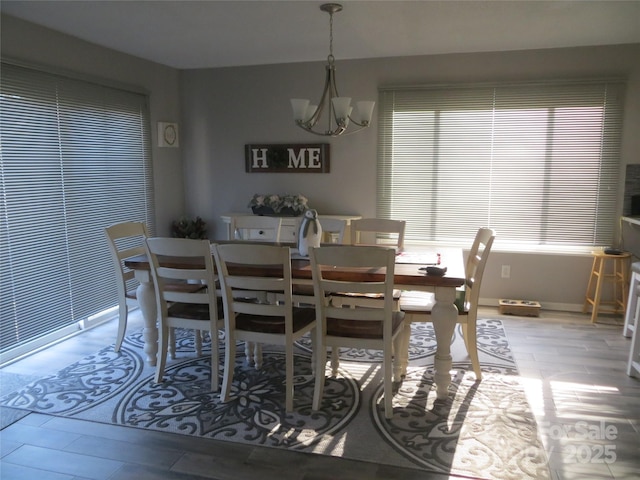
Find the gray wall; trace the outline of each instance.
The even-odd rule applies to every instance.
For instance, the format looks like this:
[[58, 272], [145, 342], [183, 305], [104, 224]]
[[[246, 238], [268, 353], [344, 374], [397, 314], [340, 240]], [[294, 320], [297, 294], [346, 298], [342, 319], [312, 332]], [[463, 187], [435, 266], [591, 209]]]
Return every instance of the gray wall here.
[[[311, 205], [321, 213], [375, 215], [377, 130], [376, 123], [369, 129], [354, 135], [325, 140], [298, 129], [291, 120], [290, 97], [319, 99], [324, 79], [324, 62], [183, 71], [181, 77], [183, 160], [185, 167], [186, 203], [189, 213], [203, 216], [211, 225], [210, 238], [224, 238], [225, 231], [219, 217], [225, 212], [248, 212], [247, 204], [253, 193], [301, 193], [309, 197]], [[498, 53], [445, 55], [350, 61], [337, 61], [337, 82], [340, 93], [359, 99], [377, 99], [378, 86], [507, 80], [538, 80], [566, 78], [621, 76], [628, 78], [623, 146], [623, 164], [640, 163], [640, 62], [640, 45], [561, 49]], [[572, 255], [494, 252], [489, 260], [482, 292], [483, 302], [496, 305], [499, 298], [519, 298], [539, 300], [545, 308], [577, 310], [582, 307], [592, 259], [589, 255]], [[331, 143], [331, 172], [327, 174], [304, 174], [244, 173], [244, 146], [248, 143], [309, 143], [321, 140]], [[502, 264], [511, 265], [511, 279], [502, 279], [500, 273]], [[620, 178], [620, 195], [621, 211], [624, 178]]]
[[[303, 132], [292, 124], [289, 102], [290, 97], [317, 98], [323, 85], [324, 62], [206, 70], [178, 71], [106, 49], [3, 15], [1, 29], [2, 56], [68, 70], [105, 80], [132, 85], [146, 90], [150, 96], [158, 235], [168, 234], [171, 220], [184, 214], [201, 216], [210, 224], [210, 238], [224, 238], [224, 229], [219, 217], [225, 212], [248, 211], [246, 205], [254, 192], [304, 193], [321, 213], [375, 215], [377, 125], [355, 135], [331, 139], [331, 174], [248, 174], [244, 172], [244, 144], [249, 143], [310, 143], [324, 140]], [[359, 99], [377, 99], [378, 86], [434, 83], [567, 78], [589, 76], [624, 76], [628, 78], [623, 145], [623, 164], [640, 163], [640, 45], [479, 54], [465, 54], [354, 61], [337, 61], [337, 82], [341, 93]], [[577, 309], [582, 305], [591, 262], [589, 255], [563, 255], [497, 252], [489, 260], [482, 293], [485, 303], [495, 304], [498, 298], [523, 298], [540, 300], [544, 308]], [[158, 148], [155, 128], [157, 121], [180, 121], [180, 149]], [[499, 278], [502, 264], [511, 264], [511, 279]], [[620, 212], [622, 208], [624, 178], [620, 179]]]

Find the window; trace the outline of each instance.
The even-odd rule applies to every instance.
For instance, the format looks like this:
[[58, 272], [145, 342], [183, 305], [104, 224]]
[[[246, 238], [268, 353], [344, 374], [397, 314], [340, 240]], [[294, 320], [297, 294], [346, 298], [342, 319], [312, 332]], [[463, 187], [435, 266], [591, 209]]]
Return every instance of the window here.
[[385, 218], [407, 219], [406, 242], [469, 242], [479, 227], [490, 226], [498, 231], [496, 243], [504, 247], [528, 249], [570, 249], [612, 244], [614, 238], [620, 153], [623, 84], [619, 82], [573, 82], [563, 83], [406, 88], [390, 88], [380, 90], [379, 158], [378, 163], [378, 216]]
[[77, 329], [77, 324], [117, 304], [113, 269], [103, 229], [109, 224], [125, 220], [145, 221], [152, 229], [153, 205], [148, 108], [145, 95], [40, 71], [18, 65], [2, 63], [0, 92], [0, 223], [1, 238], [0, 353], [4, 362], [48, 335]]

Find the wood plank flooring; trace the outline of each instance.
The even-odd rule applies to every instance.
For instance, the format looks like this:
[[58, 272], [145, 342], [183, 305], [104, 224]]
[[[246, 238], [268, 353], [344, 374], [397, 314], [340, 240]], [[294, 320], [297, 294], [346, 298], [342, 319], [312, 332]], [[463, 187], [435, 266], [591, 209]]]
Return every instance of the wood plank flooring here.
[[[540, 318], [500, 316], [495, 308], [483, 308], [479, 315], [502, 319], [548, 454], [554, 479], [636, 479], [640, 477], [640, 380], [628, 377], [625, 372], [630, 341], [622, 336], [622, 320], [614, 317], [602, 319], [603, 323], [591, 325], [588, 315], [542, 311]], [[257, 447], [62, 418], [3, 409], [2, 416], [0, 478], [4, 480], [94, 479], [115, 480], [141, 479], [148, 480], [244, 479], [277, 480], [443, 479], [456, 477], [324, 456]], [[110, 323], [84, 332], [0, 369], [0, 394], [4, 395], [35, 379], [51, 374], [114, 341], [116, 324]], [[141, 326], [140, 315], [133, 313], [130, 328]]]

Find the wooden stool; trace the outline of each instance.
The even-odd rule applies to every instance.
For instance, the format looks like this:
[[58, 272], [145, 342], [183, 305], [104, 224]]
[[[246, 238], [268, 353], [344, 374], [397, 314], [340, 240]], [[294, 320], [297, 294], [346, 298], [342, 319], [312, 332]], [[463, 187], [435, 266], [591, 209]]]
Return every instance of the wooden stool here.
[[[585, 302], [583, 308], [583, 313], [587, 313], [590, 305], [592, 306], [592, 315], [591, 319], [592, 323], [596, 322], [599, 313], [609, 313], [625, 315], [627, 300], [628, 278], [628, 265], [632, 255], [628, 251], [617, 255], [600, 252], [593, 252], [593, 265], [587, 289]], [[603, 287], [606, 283], [610, 283], [613, 287], [613, 298], [610, 302], [601, 300]], [[612, 263], [612, 273], [607, 273], [607, 262]]]

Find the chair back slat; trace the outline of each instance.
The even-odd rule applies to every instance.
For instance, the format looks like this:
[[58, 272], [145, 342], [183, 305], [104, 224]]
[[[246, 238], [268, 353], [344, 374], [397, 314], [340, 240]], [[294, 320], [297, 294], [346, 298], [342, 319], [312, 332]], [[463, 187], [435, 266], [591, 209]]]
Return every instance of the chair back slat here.
[[352, 220], [350, 225], [351, 241], [351, 245], [377, 245], [394, 246], [401, 252], [404, 247], [404, 239], [406, 222], [402, 220], [371, 218], [362, 218], [360, 219]]

